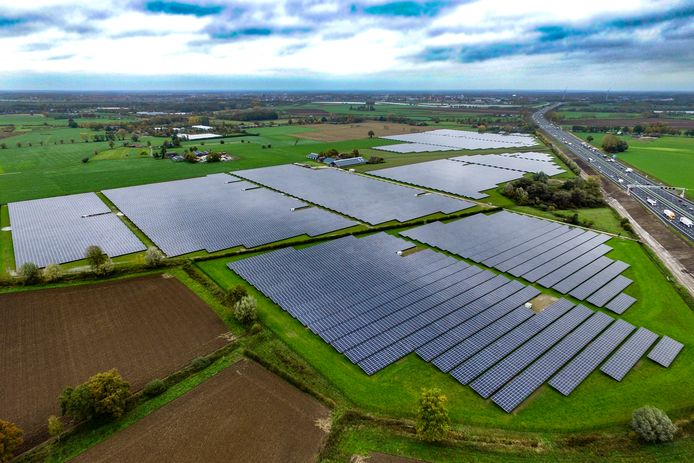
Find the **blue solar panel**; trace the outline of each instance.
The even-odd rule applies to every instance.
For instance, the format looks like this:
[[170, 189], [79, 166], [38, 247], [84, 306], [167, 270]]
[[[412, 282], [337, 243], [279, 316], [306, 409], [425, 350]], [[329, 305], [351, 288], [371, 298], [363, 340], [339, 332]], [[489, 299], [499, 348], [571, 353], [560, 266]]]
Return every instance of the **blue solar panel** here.
[[654, 333], [644, 328], [639, 328], [607, 361], [601, 368], [601, 371], [610, 376], [620, 382], [639, 360], [648, 349], [656, 340], [659, 337]]
[[667, 336], [664, 336], [652, 350], [648, 355], [648, 358], [656, 362], [665, 367], [669, 367], [682, 349], [684, 347], [682, 343], [678, 342]]

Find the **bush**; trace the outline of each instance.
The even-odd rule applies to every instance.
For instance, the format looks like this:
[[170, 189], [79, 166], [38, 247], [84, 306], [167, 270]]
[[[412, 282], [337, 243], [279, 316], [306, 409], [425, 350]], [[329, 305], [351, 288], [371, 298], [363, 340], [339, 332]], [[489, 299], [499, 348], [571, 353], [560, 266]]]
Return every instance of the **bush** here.
[[208, 367], [212, 362], [211, 358], [205, 357], [197, 357], [191, 362], [191, 366], [194, 371], [200, 371]]
[[106, 372], [99, 373], [93, 376], [86, 382], [74, 388], [68, 387], [60, 394], [59, 401], [62, 414], [81, 420], [97, 417], [118, 418], [126, 411], [127, 400], [130, 395], [130, 386], [115, 368]]
[[89, 157], [86, 157], [82, 158], [82, 163], [88, 163], [89, 161]]
[[632, 416], [631, 425], [643, 441], [660, 443], [663, 442], [669, 442], [673, 440], [677, 432], [677, 428], [663, 411], [657, 408], [650, 406], [645, 406], [634, 411]]
[[233, 315], [240, 323], [245, 324], [249, 324], [257, 319], [257, 306], [256, 301], [253, 297], [249, 296], [245, 296], [236, 303], [233, 308]]
[[47, 424], [49, 435], [53, 437], [60, 435], [63, 431], [63, 424], [59, 417], [54, 415], [50, 415], [48, 419], [48, 424]]
[[252, 334], [256, 334], [262, 331], [262, 325], [256, 322], [252, 324], [249, 330], [250, 333]]
[[23, 284], [28, 285], [34, 284], [40, 281], [41, 276], [41, 272], [39, 268], [35, 263], [31, 262], [26, 262], [20, 266], [17, 273], [20, 279]]
[[445, 405], [447, 398], [437, 387], [430, 389], [422, 389], [420, 397], [416, 430], [426, 441], [439, 441], [444, 439], [450, 428], [450, 420]]
[[62, 277], [62, 269], [59, 264], [48, 264], [43, 270], [42, 274], [44, 282], [52, 282], [58, 280]]
[[155, 247], [149, 247], [146, 252], [144, 259], [146, 265], [153, 268], [158, 267], [164, 259], [164, 254]]
[[0, 462], [9, 462], [13, 457], [16, 449], [23, 444], [23, 431], [13, 423], [0, 419]]
[[382, 163], [384, 162], [384, 158], [376, 156], [371, 156], [367, 162], [369, 164], [377, 164]]
[[225, 304], [228, 306], [233, 308], [235, 304], [248, 295], [248, 293], [245, 287], [241, 285], [236, 285], [229, 289], [225, 297]]
[[628, 149], [628, 145], [626, 141], [622, 140], [615, 136], [611, 134], [606, 134], [603, 138], [602, 143], [602, 147], [605, 152], [610, 153], [617, 153], [625, 151]]
[[220, 162], [221, 160], [221, 153], [217, 152], [212, 152], [207, 155], [207, 162], [209, 163]]
[[142, 392], [147, 397], [153, 397], [157, 396], [161, 394], [167, 390], [167, 385], [163, 380], [159, 379], [155, 379], [146, 384]]

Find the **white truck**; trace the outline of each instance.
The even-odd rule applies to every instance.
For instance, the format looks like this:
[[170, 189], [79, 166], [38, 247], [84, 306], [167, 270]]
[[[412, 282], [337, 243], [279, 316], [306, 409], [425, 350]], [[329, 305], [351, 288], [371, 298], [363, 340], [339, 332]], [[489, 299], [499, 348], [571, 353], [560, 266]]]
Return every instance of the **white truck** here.
[[634, 171], [633, 170], [632, 168], [626, 168], [625, 171], [626, 173], [630, 173]]
[[674, 220], [676, 217], [675, 213], [672, 211], [668, 209], [664, 209], [666, 210], [663, 210], [663, 214], [670, 220]]
[[647, 198], [646, 200], [650, 205], [655, 206], [656, 206], [657, 202], [657, 201], [651, 198]]
[[680, 223], [689, 228], [691, 228], [694, 226], [694, 222], [690, 219], [686, 217], [682, 216], [684, 217], [680, 217]]

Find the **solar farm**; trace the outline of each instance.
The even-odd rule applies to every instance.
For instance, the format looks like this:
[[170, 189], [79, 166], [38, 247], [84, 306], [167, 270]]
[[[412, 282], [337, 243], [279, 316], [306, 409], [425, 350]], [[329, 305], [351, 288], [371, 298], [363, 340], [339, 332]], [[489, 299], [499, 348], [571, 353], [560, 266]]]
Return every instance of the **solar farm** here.
[[176, 256], [200, 250], [212, 252], [237, 246], [249, 248], [305, 234], [315, 236], [357, 225], [353, 221], [294, 199], [225, 174], [216, 174], [201, 178], [152, 184], [105, 191], [102, 193], [107, 197], [169, 256]]
[[497, 148], [510, 148], [529, 147], [538, 144], [533, 137], [525, 134], [510, 134], [504, 135], [500, 134], [484, 133], [447, 129], [440, 129], [424, 132], [380, 137], [389, 140], [402, 141], [407, 143], [379, 146], [375, 146], [374, 149], [398, 153], [413, 153], [443, 151], [488, 149]]
[[[540, 293], [539, 289], [429, 249], [409, 253], [413, 243], [379, 232], [364, 238], [347, 237], [301, 249], [286, 248], [229, 263], [228, 267], [259, 290], [368, 375], [373, 375], [407, 355], [414, 353], [473, 389], [483, 398], [488, 398], [509, 414], [545, 383], [568, 395], [602, 364], [601, 371], [618, 381], [622, 380], [659, 336], [644, 328], [638, 328], [624, 321], [561, 298], [540, 311], [532, 311], [532, 302]], [[670, 365], [682, 346], [675, 341], [663, 336], [662, 345], [648, 356], [662, 365]]]
[[432, 194], [421, 190], [335, 169], [313, 169], [292, 165], [281, 165], [272, 167], [239, 171], [235, 171], [233, 175], [290, 195], [373, 225], [395, 220], [402, 222], [437, 213], [452, 213], [472, 207], [474, 203], [437, 194]]
[[93, 193], [82, 194], [13, 203], [9, 203], [9, 212], [12, 228], [16, 268], [27, 262], [32, 262], [42, 267], [52, 263], [66, 263], [84, 258], [85, 249], [91, 245], [98, 245], [111, 257], [143, 251], [145, 247], [118, 217]]
[[603, 256], [612, 249], [604, 244], [610, 236], [528, 216], [503, 211], [492, 215], [480, 214], [449, 223], [435, 222], [403, 232], [405, 236], [526, 280], [571, 296], [581, 301], [585, 300], [599, 307], [605, 307], [620, 315], [637, 300], [621, 292], [633, 282], [619, 274], [630, 265]]
[[554, 176], [565, 171], [552, 161], [552, 157], [544, 153], [528, 153], [489, 154], [485, 155], [470, 155], [451, 158], [370, 171], [372, 175], [396, 181], [480, 200], [488, 196], [483, 191], [494, 188], [501, 184], [520, 178], [527, 172], [543, 172], [550, 176]]

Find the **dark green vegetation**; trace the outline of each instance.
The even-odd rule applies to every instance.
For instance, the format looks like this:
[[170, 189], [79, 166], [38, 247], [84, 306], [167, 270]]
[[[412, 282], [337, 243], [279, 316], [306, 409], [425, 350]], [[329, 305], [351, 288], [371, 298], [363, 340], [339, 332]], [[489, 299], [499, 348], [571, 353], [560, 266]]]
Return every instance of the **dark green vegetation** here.
[[605, 206], [600, 189], [599, 180], [593, 178], [585, 180], [579, 177], [567, 180], [551, 180], [546, 174], [540, 173], [507, 183], [503, 191], [504, 196], [511, 198], [519, 205], [530, 205], [543, 210], [590, 208]]

